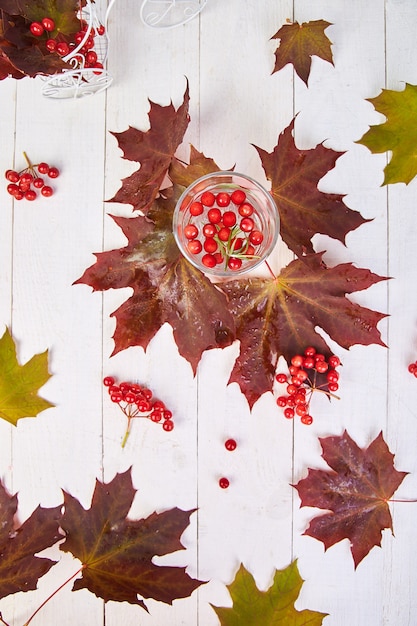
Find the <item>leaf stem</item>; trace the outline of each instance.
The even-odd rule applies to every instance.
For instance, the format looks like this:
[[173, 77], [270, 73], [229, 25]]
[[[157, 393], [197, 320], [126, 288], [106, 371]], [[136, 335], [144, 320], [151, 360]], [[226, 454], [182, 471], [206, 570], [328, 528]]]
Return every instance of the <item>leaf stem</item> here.
[[[34, 612], [23, 626], [28, 626], [33, 619], [38, 613], [47, 603], [50, 600], [66, 585], [80, 573], [85, 567], [84, 563], [80, 568], [65, 581], [46, 598]], [[8, 626], [2, 619], [0, 613], [0, 618], [6, 626]]]
[[272, 277], [275, 279], [277, 278], [273, 271], [272, 270], [268, 262], [265, 260], [264, 262], [266, 265]]

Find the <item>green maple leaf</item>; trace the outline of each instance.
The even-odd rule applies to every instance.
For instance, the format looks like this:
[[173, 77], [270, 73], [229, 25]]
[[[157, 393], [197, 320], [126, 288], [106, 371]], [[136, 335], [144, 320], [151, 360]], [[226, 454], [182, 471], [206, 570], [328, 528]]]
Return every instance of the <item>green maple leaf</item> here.
[[48, 381], [51, 376], [48, 371], [48, 351], [34, 355], [25, 365], [19, 365], [17, 358], [15, 344], [9, 330], [7, 328], [0, 342], [0, 417], [16, 426], [18, 419], [25, 417], [34, 417], [43, 410], [54, 406], [53, 404], [38, 395], [38, 390]]
[[368, 148], [373, 153], [382, 153], [388, 151], [392, 152], [391, 160], [385, 168], [384, 185], [402, 182], [408, 184], [417, 174], [417, 85], [406, 84], [404, 91], [384, 90], [376, 97], [367, 100], [374, 105], [375, 109], [386, 117], [386, 121], [381, 124], [372, 126], [358, 142]]
[[27, 520], [20, 526], [16, 525], [17, 495], [10, 496], [0, 481], [0, 598], [22, 591], [36, 590], [38, 579], [46, 573], [56, 563], [48, 559], [35, 556], [35, 554], [54, 544], [63, 537], [59, 532], [59, 526], [61, 515], [61, 506], [49, 509], [38, 506]]
[[153, 513], [145, 519], [133, 520], [127, 518], [136, 490], [132, 487], [131, 470], [116, 475], [107, 485], [97, 480], [90, 509], [85, 510], [76, 498], [64, 492], [64, 512], [61, 525], [67, 536], [60, 549], [71, 553], [82, 562], [82, 577], [74, 582], [73, 591], [85, 588], [106, 601], [111, 600], [136, 604], [147, 610], [145, 603], [137, 595], [171, 604], [174, 599], [188, 596], [202, 583], [188, 576], [184, 567], [162, 566], [155, 565], [152, 560], [156, 555], [160, 556], [184, 549], [180, 538], [189, 522], [189, 518], [193, 511], [185, 511], [175, 508], [159, 513]]
[[355, 568], [374, 546], [381, 546], [382, 530], [386, 528], [393, 530], [392, 520], [388, 502], [407, 474], [396, 470], [393, 463], [394, 455], [390, 452], [381, 432], [366, 449], [360, 449], [345, 430], [343, 435], [320, 439], [323, 452], [322, 457], [330, 467], [330, 471], [313, 469], [309, 469], [308, 476], [295, 485], [301, 499], [301, 505], [328, 510], [325, 514], [313, 518], [304, 534], [322, 541], [326, 549], [346, 538], [350, 541]]
[[241, 565], [232, 584], [228, 588], [233, 601], [233, 608], [213, 607], [220, 620], [222, 626], [273, 626], [320, 626], [326, 614], [309, 610], [299, 611], [295, 609], [294, 604], [299, 595], [303, 582], [298, 570], [297, 562], [293, 561], [286, 569], [276, 571], [272, 586], [265, 592], [259, 591], [251, 574]]
[[283, 25], [271, 39], [280, 39], [280, 44], [275, 54], [276, 61], [273, 73], [277, 72], [289, 63], [292, 63], [296, 72], [301, 79], [307, 84], [311, 67], [311, 57], [314, 55], [319, 57], [332, 64], [333, 60], [331, 49], [331, 42], [323, 32], [331, 24], [323, 19], [300, 24], [297, 22]]

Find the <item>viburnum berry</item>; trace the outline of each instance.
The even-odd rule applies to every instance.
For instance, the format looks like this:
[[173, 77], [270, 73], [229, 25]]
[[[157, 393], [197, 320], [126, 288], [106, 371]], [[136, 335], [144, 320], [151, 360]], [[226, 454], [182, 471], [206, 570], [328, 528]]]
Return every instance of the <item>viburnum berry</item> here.
[[172, 431], [174, 427], [174, 422], [172, 418], [172, 412], [168, 409], [162, 401], [153, 397], [153, 392], [148, 388], [137, 383], [132, 383], [125, 381], [117, 383], [113, 376], [106, 376], [103, 380], [103, 384], [108, 390], [110, 399], [113, 403], [118, 404], [123, 413], [127, 418], [127, 426], [124, 437], [122, 441], [122, 447], [124, 447], [130, 433], [132, 420], [135, 418], [148, 418], [155, 423], [162, 422], [162, 428], [168, 432]]
[[35, 21], [31, 23], [29, 28], [31, 33], [35, 36], [38, 37], [42, 36], [45, 30], [43, 24]]
[[230, 483], [229, 479], [225, 477], [221, 477], [219, 480], [219, 485], [222, 489], [226, 489], [229, 487]]
[[54, 191], [50, 185], [46, 185], [43, 176], [47, 176], [53, 179], [58, 177], [60, 173], [57, 168], [44, 162], [37, 164], [33, 164], [25, 152], [23, 154], [27, 163], [27, 167], [19, 171], [12, 169], [6, 170], [5, 177], [10, 183], [7, 187], [8, 193], [13, 196], [16, 200], [20, 200], [24, 198], [30, 201], [36, 200], [37, 196], [36, 190], [41, 189], [41, 196], [48, 197], [53, 195]]
[[231, 438], [226, 440], [225, 445], [226, 450], [230, 451], [234, 451], [236, 449], [237, 445], [237, 443], [235, 439], [234, 439]]
[[45, 30], [48, 32], [53, 32], [51, 31], [55, 30], [55, 23], [53, 19], [49, 17], [44, 17], [41, 22], [44, 29]]
[[417, 359], [416, 361], [409, 364], [408, 367], [408, 371], [416, 377], [417, 377]]
[[[296, 354], [291, 358], [288, 375], [282, 372], [277, 374], [275, 378], [278, 383], [286, 385], [286, 395], [277, 395], [276, 404], [284, 410], [284, 416], [288, 419], [292, 419], [295, 415], [299, 416], [302, 423], [309, 426], [314, 420], [309, 412], [312, 396], [315, 391], [321, 391], [329, 396], [338, 398], [333, 394], [338, 390], [339, 373], [335, 370], [340, 364], [340, 360], [336, 355], [332, 355], [327, 358], [324, 354], [318, 353], [314, 347], [309, 346], [305, 349], [303, 354]], [[414, 368], [411, 370], [417, 374], [417, 360]]]

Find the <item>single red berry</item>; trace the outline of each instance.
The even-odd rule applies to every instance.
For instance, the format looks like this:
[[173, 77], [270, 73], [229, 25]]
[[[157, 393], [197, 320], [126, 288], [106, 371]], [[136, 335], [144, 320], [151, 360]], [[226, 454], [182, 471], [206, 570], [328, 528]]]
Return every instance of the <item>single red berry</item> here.
[[313, 357], [316, 353], [316, 349], [314, 347], [310, 346], [306, 348], [304, 352], [305, 356]]
[[250, 242], [254, 245], [256, 245], [256, 246], [261, 244], [264, 238], [263, 234], [258, 230], [254, 230], [250, 233], [249, 238]]
[[234, 204], [239, 205], [243, 203], [246, 199], [246, 195], [244, 191], [240, 189], [236, 189], [231, 195], [231, 199]]
[[85, 58], [86, 58], [86, 62], [90, 65], [96, 65], [94, 64], [98, 61], [97, 54], [94, 50], [89, 50], [86, 55]]
[[22, 184], [23, 185], [29, 185], [32, 183], [33, 179], [33, 175], [29, 172], [23, 172], [20, 177], [20, 181]]
[[229, 240], [230, 234], [231, 233], [230, 228], [226, 227], [221, 227], [223, 228], [220, 228], [217, 234], [218, 238], [220, 239], [220, 241], [226, 242]]
[[19, 190], [19, 191], [14, 194], [15, 201], [16, 200], [22, 200], [24, 197], [24, 193]]
[[46, 47], [49, 52], [53, 52], [56, 50], [57, 42], [53, 39], [48, 39], [46, 42]]
[[305, 425], [311, 425], [313, 421], [313, 420], [312, 416], [308, 414], [304, 414], [301, 418], [301, 422]]
[[297, 391], [297, 387], [292, 383], [288, 385], [287, 386], [286, 390], [289, 395], [292, 395], [296, 393]]
[[227, 227], [233, 227], [236, 223], [236, 214], [232, 211], [225, 211], [223, 215], [222, 221], [224, 226]]
[[252, 218], [248, 217], [243, 217], [240, 223], [240, 227], [242, 231], [247, 232], [251, 232], [254, 228], [254, 222]]
[[219, 252], [215, 252], [214, 255], [213, 255], [216, 261], [216, 264], [219, 264], [223, 263], [223, 257], [221, 253], [221, 252], [217, 251]]
[[42, 20], [42, 25], [45, 30], [49, 32], [52, 32], [54, 29], [55, 31], [55, 24], [54, 20], [49, 17], [44, 17]]
[[416, 363], [412, 363], [408, 365], [408, 370], [410, 373], [414, 373], [416, 371], [417, 367]]
[[303, 365], [304, 361], [304, 357], [300, 355], [295, 355], [291, 360], [291, 365], [292, 365], [297, 368], [301, 368]]
[[58, 43], [57, 42], [56, 51], [60, 56], [66, 56], [70, 51], [69, 45], [66, 42], [62, 41]]
[[209, 191], [205, 191], [202, 195], [200, 199], [201, 203], [206, 206], [210, 206], [209, 207], [213, 206], [215, 201], [215, 197], [213, 193]]
[[217, 208], [213, 208], [208, 211], [207, 216], [210, 223], [214, 224], [218, 224], [221, 220], [222, 216], [221, 211]]
[[217, 262], [215, 258], [212, 254], [205, 254], [202, 258], [202, 263], [208, 268], [212, 268], [216, 266], [217, 264]]
[[203, 245], [205, 251], [211, 254], [215, 252], [218, 248], [218, 245], [214, 238], [206, 238]]
[[225, 448], [229, 451], [233, 451], [236, 449], [237, 445], [237, 443], [235, 439], [229, 438], [231, 439], [226, 440], [225, 444]]
[[188, 240], [195, 239], [198, 235], [198, 228], [193, 224], [189, 224], [184, 227], [184, 235]]
[[335, 370], [329, 370], [327, 373], [326, 377], [328, 381], [334, 383], [338, 381], [339, 379], [339, 375], [337, 371]]
[[44, 33], [44, 29], [43, 25], [39, 22], [34, 21], [30, 25], [30, 31], [34, 36], [39, 37]]
[[303, 367], [306, 369], [311, 369], [314, 367], [315, 363], [314, 358], [311, 356], [306, 356], [304, 360], [304, 362]]
[[110, 396], [111, 401], [118, 404], [119, 403], [123, 400], [123, 395], [120, 391], [112, 394]]
[[315, 361], [316, 363], [320, 361], [325, 361], [325, 355], [320, 353], [316, 353], [314, 356]]
[[306, 404], [302, 403], [297, 404], [297, 405], [295, 409], [296, 414], [301, 417], [305, 416], [307, 413], [307, 408]]
[[233, 271], [236, 271], [240, 269], [242, 265], [242, 259], [234, 257], [231, 257], [228, 261], [228, 268]]
[[219, 192], [216, 197], [216, 202], [219, 207], [227, 207], [230, 203], [230, 197], [228, 193], [226, 192]]
[[195, 239], [188, 242], [187, 247], [188, 251], [192, 254], [199, 254], [202, 250], [202, 245], [200, 241], [196, 239]]
[[25, 199], [30, 200], [28, 201], [33, 201], [36, 199], [37, 195], [35, 191], [31, 189], [28, 189], [24, 194]]
[[47, 174], [50, 168], [50, 167], [46, 162], [42, 162], [38, 164], [37, 168], [39, 173], [42, 174]]
[[50, 186], [46, 185], [45, 185], [41, 188], [41, 194], [45, 197], [51, 197], [53, 194], [54, 193], [52, 188]]
[[136, 397], [135, 393], [132, 392], [132, 391], [125, 393], [124, 399], [128, 404], [132, 404], [135, 403]]
[[155, 400], [153, 403], [153, 410], [164, 410], [165, 408], [165, 404], [160, 400]]
[[104, 378], [103, 381], [104, 386], [109, 387], [113, 386], [115, 382], [115, 380], [113, 377], [109, 376], [108, 376]]
[[283, 373], [280, 373], [276, 375], [276, 381], [282, 384], [287, 382], [287, 375]]
[[216, 228], [213, 224], [209, 223], [208, 223], [203, 226], [203, 234], [205, 237], [209, 237], [211, 238], [217, 233]]
[[102, 74], [103, 72], [104, 67], [102, 63], [98, 62], [96, 62], [94, 66], [93, 73], [93, 74], [98, 75]]
[[20, 192], [19, 186], [14, 183], [11, 183], [7, 185], [7, 191], [10, 195], [15, 196], [16, 196], [17, 193], [21, 193]]
[[319, 361], [316, 361], [315, 368], [318, 373], [325, 373], [328, 369], [329, 366], [328, 365], [325, 361]]
[[219, 486], [223, 489], [225, 489], [229, 487], [230, 483], [229, 479], [225, 478], [227, 477], [223, 477], [219, 479]]
[[5, 172], [5, 176], [7, 180], [13, 183], [17, 183], [20, 179], [19, 173], [14, 170], [12, 170], [10, 169]]
[[153, 410], [150, 414], [150, 419], [155, 422], [160, 422], [162, 419], [162, 414], [161, 412], [157, 410]]
[[192, 216], [198, 216], [202, 214], [204, 209], [203, 210], [203, 206], [201, 202], [196, 202], [196, 201], [192, 203], [189, 208], [189, 211]]
[[328, 388], [330, 392], [336, 392], [339, 388], [339, 387], [338, 383], [334, 382], [329, 382], [328, 384]]
[[291, 419], [294, 418], [295, 413], [293, 408], [289, 407], [287, 407], [284, 411], [284, 415], [287, 419]]
[[329, 366], [333, 368], [335, 368], [339, 366], [340, 364], [340, 360], [338, 356], [334, 355], [333, 355], [329, 357], [328, 362]]
[[171, 420], [165, 420], [162, 425], [163, 429], [168, 432], [173, 430], [174, 426], [174, 422]]
[[33, 186], [38, 189], [42, 188], [44, 185], [44, 181], [42, 178], [38, 177], [35, 177], [33, 181]]
[[245, 202], [239, 206], [238, 213], [243, 217], [251, 217], [254, 212], [254, 208], [252, 204]]
[[279, 407], [284, 408], [286, 405], [287, 407], [287, 397], [285, 396], [279, 396], [276, 401], [276, 403]]
[[170, 410], [166, 409], [164, 409], [163, 412], [163, 417], [166, 421], [167, 420], [172, 418], [172, 412]]
[[58, 177], [60, 173], [57, 167], [50, 167], [47, 173], [49, 177], [54, 179]]
[[101, 36], [104, 35], [105, 31], [105, 26], [103, 25], [99, 25], [97, 29], [97, 34]]

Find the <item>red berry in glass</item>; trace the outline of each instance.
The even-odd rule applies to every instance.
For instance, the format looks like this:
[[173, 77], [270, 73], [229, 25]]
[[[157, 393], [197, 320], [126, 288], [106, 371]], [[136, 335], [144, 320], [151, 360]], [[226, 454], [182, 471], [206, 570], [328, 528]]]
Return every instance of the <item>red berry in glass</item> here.
[[187, 247], [190, 253], [193, 254], [199, 254], [202, 250], [202, 245], [200, 241], [198, 240], [192, 240], [188, 243]]
[[221, 207], [227, 207], [230, 203], [230, 197], [228, 193], [224, 192], [219, 192], [216, 197], [216, 201], [218, 206]]
[[243, 203], [246, 199], [246, 194], [243, 190], [239, 189], [237, 189], [233, 191], [231, 195], [231, 199], [234, 204], [239, 205]]
[[203, 206], [201, 202], [194, 202], [190, 205], [189, 210], [191, 215], [194, 216], [198, 216], [202, 214], [204, 209], [203, 210]]
[[205, 191], [201, 196], [200, 200], [202, 204], [209, 207], [213, 206], [215, 201], [215, 197], [213, 193], [209, 191]]

